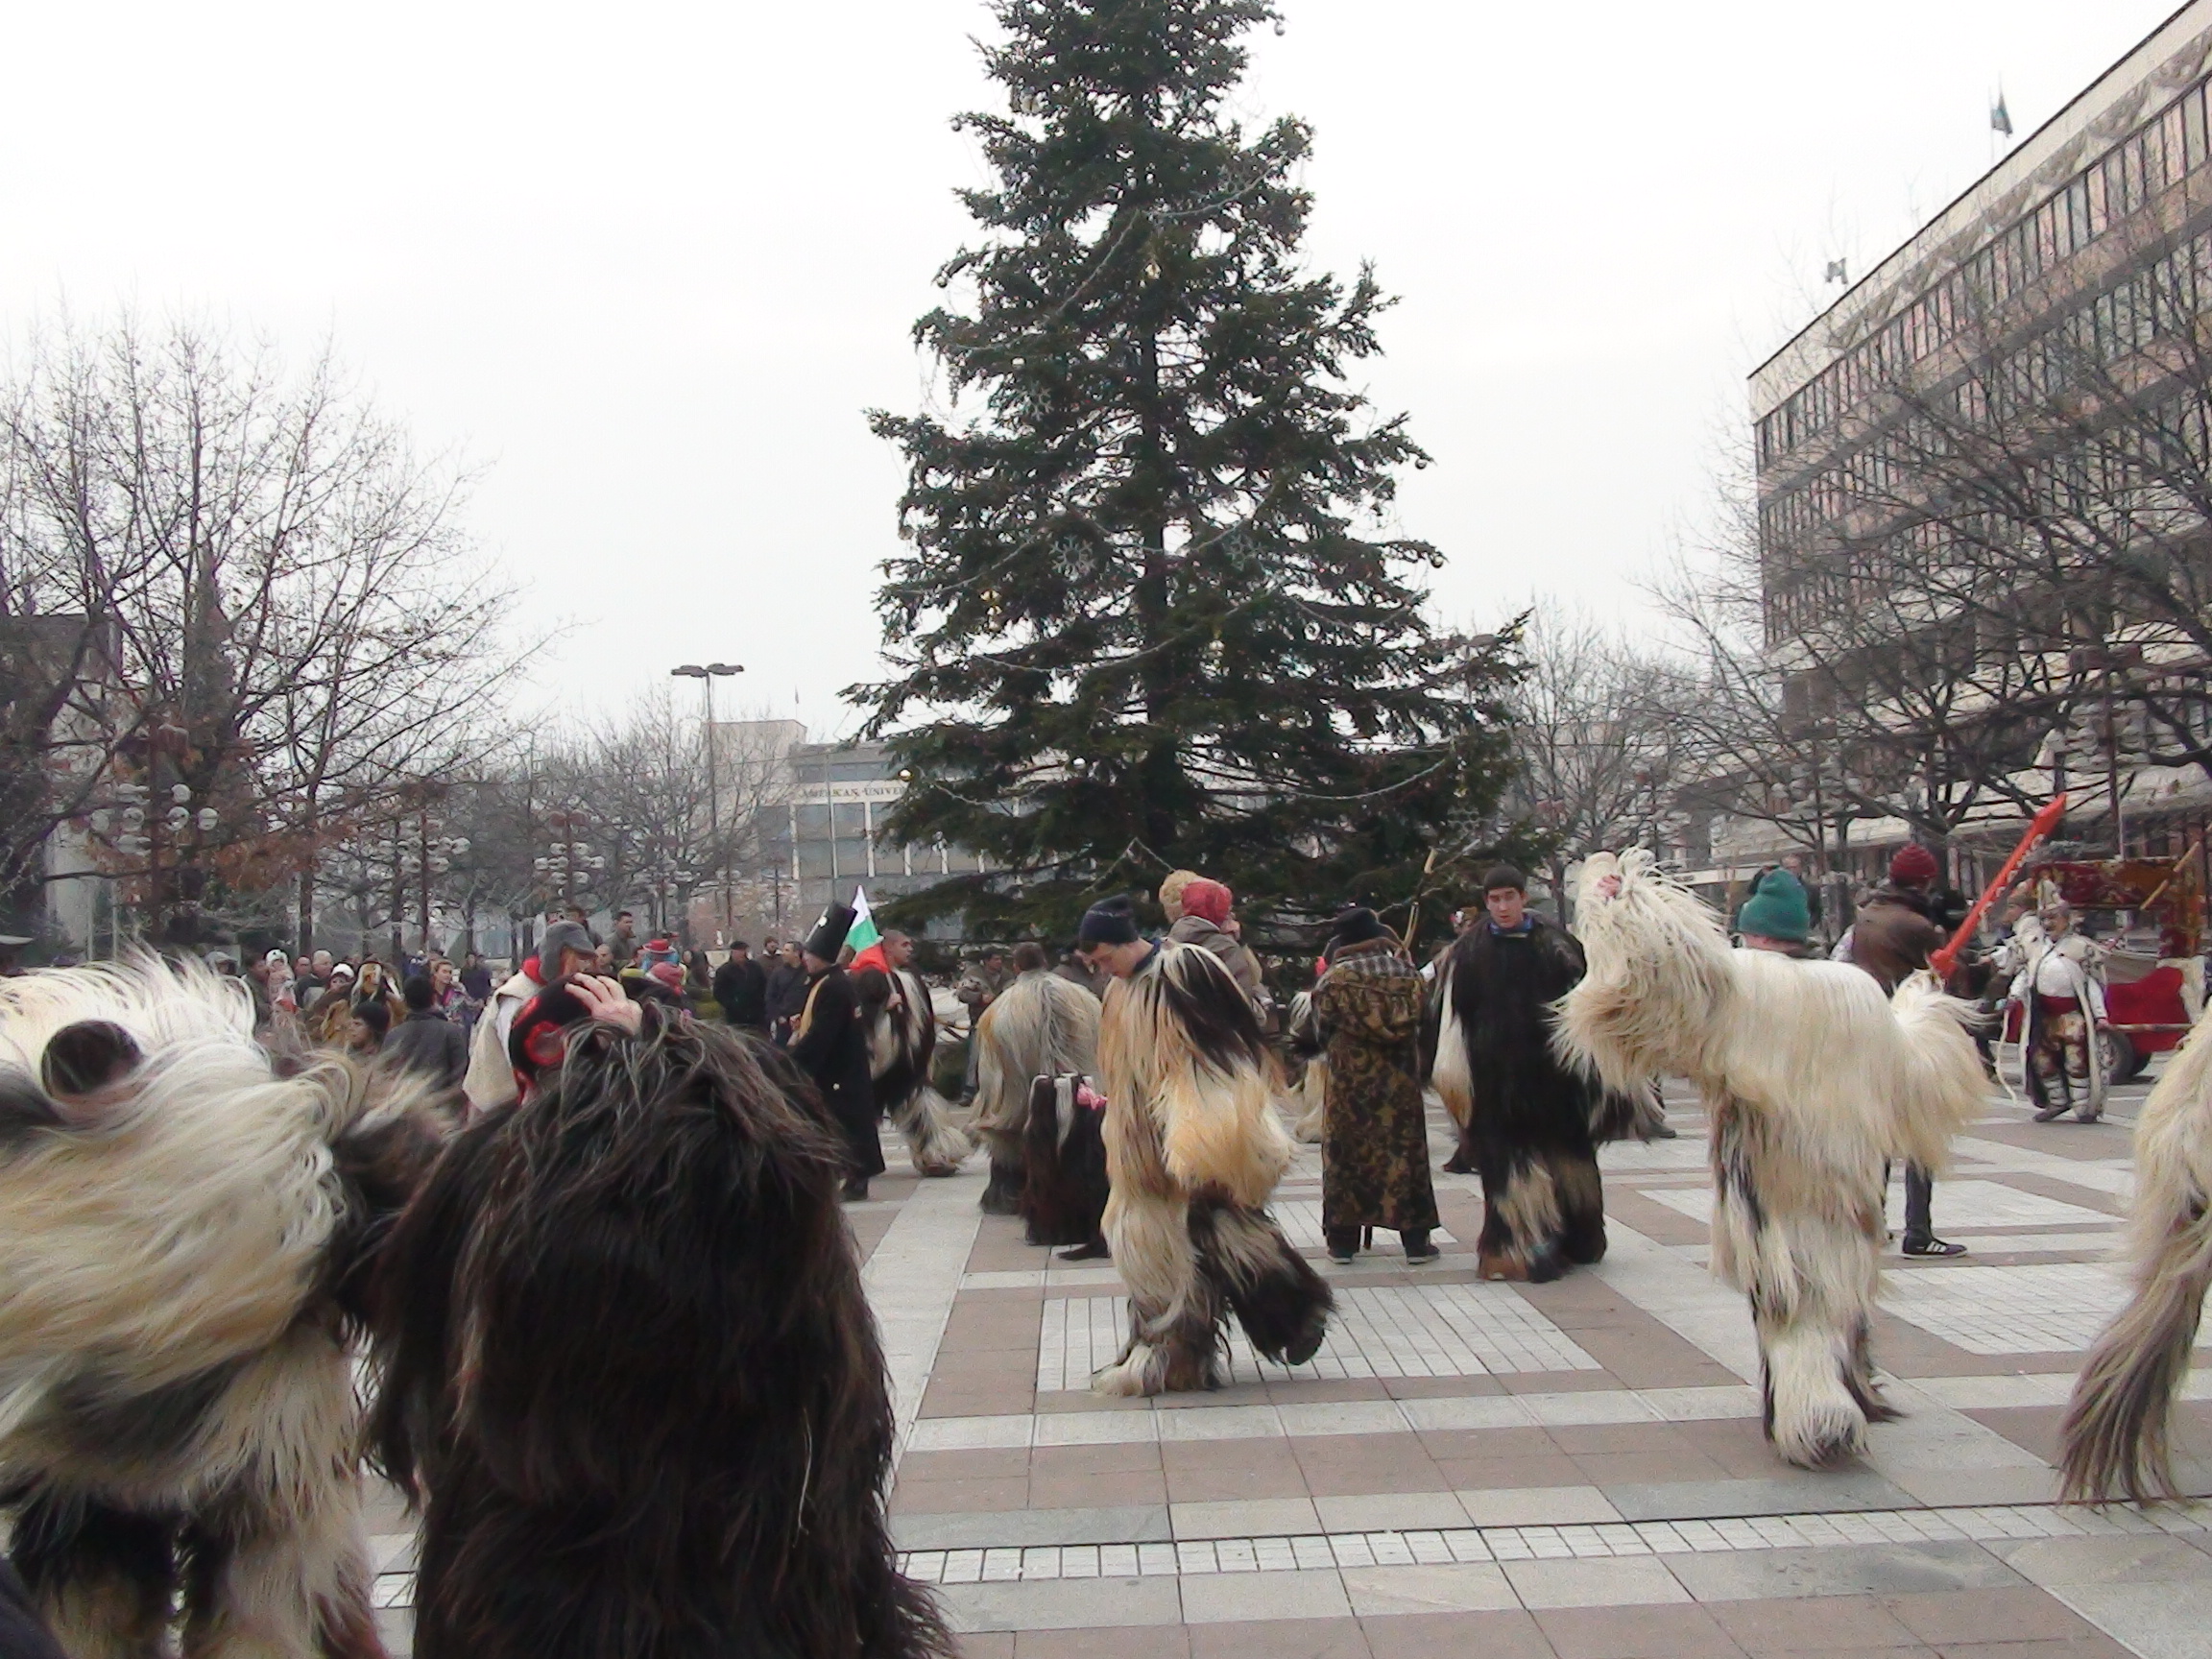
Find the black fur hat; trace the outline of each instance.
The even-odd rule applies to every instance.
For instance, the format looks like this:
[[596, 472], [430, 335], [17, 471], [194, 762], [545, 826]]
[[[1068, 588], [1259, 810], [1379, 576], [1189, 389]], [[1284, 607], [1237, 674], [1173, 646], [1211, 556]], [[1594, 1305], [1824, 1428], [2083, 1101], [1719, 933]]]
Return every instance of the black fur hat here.
[[833, 902], [829, 905], [808, 935], [803, 947], [805, 952], [826, 962], [834, 962], [843, 947], [849, 932], [857, 918], [854, 910], [849, 905]]
[[1350, 906], [1339, 912], [1334, 920], [1330, 950], [1386, 938], [1394, 937], [1372, 909], [1361, 906]]

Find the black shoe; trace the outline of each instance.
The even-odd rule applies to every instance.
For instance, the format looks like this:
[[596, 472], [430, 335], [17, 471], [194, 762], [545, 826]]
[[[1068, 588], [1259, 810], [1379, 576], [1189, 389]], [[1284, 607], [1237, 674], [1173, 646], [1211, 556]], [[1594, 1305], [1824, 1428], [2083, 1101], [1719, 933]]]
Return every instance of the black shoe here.
[[1431, 1243], [1428, 1230], [1420, 1230], [1402, 1233], [1407, 1265], [1422, 1265], [1433, 1262], [1440, 1259], [1440, 1251]]
[[1456, 1174], [1475, 1173], [1475, 1166], [1462, 1155], [1455, 1155], [1441, 1166], [1443, 1172]]
[[1094, 1240], [1084, 1244], [1061, 1251], [1056, 1258], [1060, 1261], [1069, 1262], [1110, 1259], [1110, 1248], [1101, 1240]]
[[854, 1177], [846, 1180], [841, 1190], [841, 1198], [846, 1201], [863, 1202], [869, 1199], [869, 1179]]
[[2063, 1101], [2049, 1104], [2037, 1110], [2033, 1115], [2033, 1122], [2050, 1122], [2066, 1114], [2072, 1109], [2070, 1103]]
[[1661, 1123], [1651, 1131], [1649, 1138], [1653, 1140], [1673, 1140], [1679, 1138], [1679, 1131], [1668, 1124]]
[[1926, 1238], [1908, 1238], [1900, 1248], [1905, 1256], [1947, 1258], [1967, 1254], [1967, 1248], [1963, 1245], [1930, 1237]]

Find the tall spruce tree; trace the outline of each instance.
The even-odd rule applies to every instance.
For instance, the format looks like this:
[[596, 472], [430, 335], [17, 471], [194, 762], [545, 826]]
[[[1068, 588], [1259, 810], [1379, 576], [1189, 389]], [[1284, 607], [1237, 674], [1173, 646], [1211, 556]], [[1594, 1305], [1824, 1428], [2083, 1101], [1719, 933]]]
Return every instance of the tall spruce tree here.
[[938, 275], [966, 307], [932, 310], [914, 332], [943, 368], [951, 413], [871, 420], [909, 459], [901, 555], [887, 562], [878, 600], [894, 679], [853, 688], [913, 781], [887, 822], [888, 837], [975, 848], [991, 871], [931, 888], [908, 911], [967, 910], [972, 928], [1068, 925], [1084, 901], [1186, 864], [1230, 881], [1249, 913], [1313, 916], [1345, 898], [1401, 902], [1489, 816], [1506, 771], [1497, 695], [1513, 673], [1511, 639], [1479, 649], [1431, 629], [1416, 573], [1442, 561], [1435, 546], [1390, 533], [1395, 468], [1428, 461], [1399, 418], [1377, 419], [1345, 372], [1379, 351], [1374, 320], [1388, 302], [1367, 268], [1348, 289], [1298, 262], [1311, 198], [1295, 182], [1311, 132], [1288, 117], [1250, 138], [1223, 108], [1247, 64], [1239, 36], [1277, 13], [1267, 0], [996, 0], [1003, 38], [983, 53], [1011, 112], [964, 114], [998, 181], [961, 195], [984, 233]]

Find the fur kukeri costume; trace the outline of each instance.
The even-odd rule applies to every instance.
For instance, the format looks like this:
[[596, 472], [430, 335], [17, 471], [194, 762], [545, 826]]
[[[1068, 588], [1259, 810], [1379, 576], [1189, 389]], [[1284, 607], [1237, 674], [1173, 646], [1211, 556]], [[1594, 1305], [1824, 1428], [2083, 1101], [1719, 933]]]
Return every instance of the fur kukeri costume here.
[[2131, 1262], [2134, 1291], [2128, 1305], [2092, 1346], [2076, 1383], [2061, 1431], [2063, 1485], [2067, 1497], [2104, 1502], [2122, 1491], [2137, 1502], [2181, 1497], [2171, 1471], [2167, 1437], [2173, 1401], [2189, 1373], [2206, 1288], [2212, 1285], [2212, 1041], [2202, 1020], [2153, 1087], [2133, 1132], [2136, 1189], [2130, 1211], [2125, 1253]]
[[1437, 974], [1432, 1005], [1437, 1025], [1431, 1081], [1460, 1134], [1459, 1154], [1447, 1168], [1473, 1169], [1480, 1175], [1486, 1209], [1478, 1249], [1478, 1268], [1486, 1279], [1554, 1280], [1570, 1265], [1596, 1263], [1605, 1252], [1603, 1197], [1591, 1124], [1600, 1096], [1588, 1080], [1553, 1053], [1553, 1003], [1581, 978], [1583, 950], [1571, 934], [1531, 912], [1525, 930], [1502, 934], [1481, 919], [1452, 945]]
[[1086, 1076], [1067, 1074], [1035, 1078], [1028, 1106], [1024, 1151], [1024, 1183], [1020, 1209], [1029, 1244], [1072, 1247], [1064, 1260], [1100, 1259], [1109, 1254], [1101, 1228], [1110, 1187], [1103, 1135], [1103, 1098], [1094, 1093]]
[[1108, 1099], [1104, 1130], [1111, 1185], [1103, 1230], [1130, 1296], [1131, 1334], [1118, 1359], [1094, 1377], [1093, 1387], [1109, 1395], [1144, 1395], [1218, 1386], [1221, 1328], [1233, 1310], [1258, 1354], [1283, 1364], [1302, 1364], [1318, 1350], [1334, 1302], [1329, 1289], [1262, 1209], [1293, 1153], [1273, 1107], [1274, 1070], [1252, 1005], [1217, 958], [1199, 947], [1160, 946], [1136, 973], [1108, 989], [1100, 1029], [1099, 1063]]
[[1292, 1132], [1298, 1142], [1316, 1144], [1324, 1139], [1329, 1081], [1327, 1043], [1314, 1013], [1312, 991], [1300, 992], [1292, 998], [1284, 1027], [1291, 1061], [1296, 1070], [1288, 1103], [1294, 1115]]
[[464, 1129], [393, 1234], [381, 1275], [390, 1287], [375, 1344], [383, 1383], [374, 1425], [380, 1461], [424, 1503], [414, 1651], [423, 1659], [701, 1659], [732, 1653], [795, 1659], [900, 1659], [951, 1649], [926, 1593], [898, 1575], [883, 1504], [895, 1432], [889, 1383], [838, 1194], [847, 1158], [798, 1069], [780, 1052], [722, 1029], [647, 1008], [641, 1034], [571, 1025], [565, 1053], [525, 1099]]
[[854, 972], [853, 980], [867, 1031], [870, 1066], [878, 1109], [901, 1128], [915, 1172], [926, 1177], [952, 1176], [974, 1148], [952, 1117], [952, 1109], [930, 1082], [938, 1031], [927, 987], [912, 970], [866, 968]]
[[436, 1152], [439, 1121], [428, 1092], [325, 1055], [285, 1076], [252, 1037], [253, 1006], [243, 982], [146, 960], [0, 979], [0, 1500], [14, 1511], [12, 1555], [39, 1609], [74, 1659], [157, 1659], [181, 1595], [184, 1650], [199, 1659], [362, 1659], [382, 1653], [369, 1597], [373, 1574], [360, 1515], [357, 1411], [349, 1341], [369, 1311], [365, 1262]]
[[1896, 1157], [1940, 1170], [1955, 1133], [1983, 1110], [1986, 1086], [1968, 1029], [1977, 1016], [1922, 973], [1888, 997], [1857, 967], [1729, 947], [1719, 916], [1655, 869], [1646, 853], [1598, 854], [1584, 863], [1577, 912], [1590, 972], [1559, 1006], [1560, 1047], [1622, 1094], [1659, 1074], [1684, 1074], [1697, 1086], [1709, 1118], [1715, 1181], [1713, 1271], [1748, 1295], [1763, 1364], [1767, 1433], [1788, 1461], [1815, 1468], [1863, 1449], [1866, 1423], [1894, 1417], [1873, 1384], [1869, 1337], [1879, 1283], [1885, 1160]]
[[989, 1152], [990, 1179], [979, 1205], [988, 1214], [1016, 1214], [1024, 1187], [1023, 1149], [1031, 1090], [1037, 1078], [1097, 1074], [1101, 1000], [1071, 981], [1043, 971], [1021, 974], [982, 1012], [971, 1040], [978, 1046], [977, 1094], [972, 1123]]

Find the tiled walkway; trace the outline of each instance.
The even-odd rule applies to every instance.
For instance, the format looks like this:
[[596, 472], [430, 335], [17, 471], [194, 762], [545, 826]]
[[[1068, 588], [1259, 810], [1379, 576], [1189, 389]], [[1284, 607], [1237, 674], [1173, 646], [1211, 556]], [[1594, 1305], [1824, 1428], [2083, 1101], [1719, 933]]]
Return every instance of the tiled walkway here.
[[[1960, 1142], [1959, 1168], [1936, 1191], [1936, 1229], [1973, 1247], [1961, 1262], [1891, 1262], [1876, 1349], [1904, 1420], [1876, 1430], [1864, 1462], [1819, 1476], [1782, 1465], [1760, 1436], [1755, 1356], [1743, 1301], [1708, 1278], [1702, 1122], [1677, 1085], [1670, 1106], [1682, 1139], [1606, 1153], [1610, 1252], [1601, 1266], [1540, 1287], [1480, 1285], [1472, 1271], [1480, 1198], [1473, 1179], [1437, 1175], [1444, 1260], [1408, 1270], [1389, 1235], [1350, 1269], [1320, 1264], [1337, 1286], [1341, 1310], [1328, 1346], [1306, 1367], [1261, 1366], [1238, 1341], [1231, 1385], [1210, 1395], [1105, 1401], [1084, 1385], [1120, 1342], [1119, 1282], [1109, 1265], [1063, 1265], [975, 1208], [981, 1170], [938, 1183], [888, 1178], [851, 1215], [884, 1329], [905, 1432], [893, 1511], [908, 1572], [932, 1584], [974, 1658], [1478, 1655], [1508, 1659], [1872, 1653], [1971, 1659], [2212, 1655], [2212, 1511], [2060, 1508], [2049, 1455], [2080, 1349], [2122, 1297], [2107, 1255], [2129, 1180], [2127, 1125], [2143, 1089], [2124, 1090], [2107, 1123], [2036, 1125], [2004, 1100]], [[2212, 1494], [2212, 1370], [2192, 1384], [2180, 1443], [2192, 1490]], [[1293, 1236], [1317, 1259], [1318, 1163], [1307, 1150], [1279, 1195]], [[402, 1629], [407, 1538], [388, 1509], [389, 1619]]]

